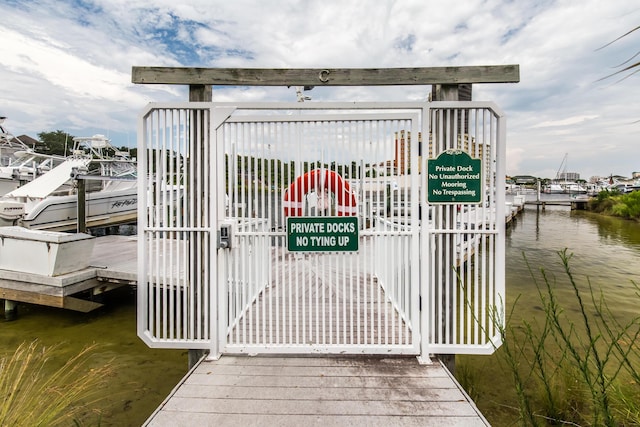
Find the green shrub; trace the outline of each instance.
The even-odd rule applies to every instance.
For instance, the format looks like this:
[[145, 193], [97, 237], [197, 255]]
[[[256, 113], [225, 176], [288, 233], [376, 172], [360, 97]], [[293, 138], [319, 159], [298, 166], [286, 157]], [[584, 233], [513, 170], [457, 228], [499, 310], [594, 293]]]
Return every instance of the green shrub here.
[[622, 218], [640, 220], [640, 190], [625, 194], [621, 194], [617, 191], [601, 191], [595, 198], [591, 199], [588, 205], [591, 211], [598, 213], [622, 217]]

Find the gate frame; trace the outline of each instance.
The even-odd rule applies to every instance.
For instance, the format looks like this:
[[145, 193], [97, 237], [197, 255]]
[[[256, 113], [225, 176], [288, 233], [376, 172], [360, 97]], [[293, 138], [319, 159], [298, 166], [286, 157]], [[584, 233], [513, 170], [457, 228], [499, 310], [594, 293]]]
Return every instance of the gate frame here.
[[[189, 85], [189, 102], [211, 102], [213, 85], [250, 86], [299, 86], [303, 88], [321, 86], [430, 85], [433, 89], [428, 99], [436, 101], [459, 101], [459, 87], [466, 84], [470, 89], [473, 84], [482, 83], [518, 83], [520, 79], [519, 64], [510, 64], [499, 66], [432, 67], [351, 69], [300, 69], [214, 68], [133, 66], [131, 82], [135, 84], [152, 84]], [[189, 350], [189, 367], [193, 367], [206, 352], [200, 348], [194, 347]], [[440, 357], [452, 373], [455, 369], [455, 356], [445, 354]]]
[[[353, 103], [315, 103], [311, 104], [291, 103], [194, 103], [168, 104], [164, 103], [150, 104], [145, 111], [167, 108], [172, 109], [197, 109], [208, 112], [211, 124], [207, 140], [215, 146], [210, 153], [216, 160], [208, 165], [209, 174], [215, 177], [213, 182], [218, 196], [224, 193], [224, 179], [215, 172], [222, 169], [220, 162], [224, 157], [221, 153], [225, 147], [216, 140], [218, 130], [236, 110], [248, 111], [325, 110], [338, 111], [343, 110], [356, 113], [362, 109], [362, 120], [394, 118], [401, 114], [413, 121], [411, 132], [423, 132], [430, 127], [431, 110], [457, 109], [487, 109], [497, 118], [502, 118], [503, 114], [492, 102], [471, 102], [455, 102]], [[209, 280], [216, 282], [215, 286], [210, 286], [209, 302], [212, 309], [209, 313], [208, 328], [210, 334], [208, 345], [198, 344], [210, 350], [210, 358], [219, 358], [226, 343], [226, 325], [221, 320], [225, 311], [222, 305], [223, 279], [220, 267], [226, 251], [212, 250], [209, 254]], [[490, 353], [501, 344], [493, 338], [483, 346], [470, 348], [464, 344], [433, 345], [428, 335], [431, 316], [431, 306], [427, 303], [415, 316], [412, 330], [415, 353], [421, 361], [427, 363], [433, 348], [459, 353], [480, 354]], [[428, 157], [423, 150], [422, 167], [417, 167], [419, 160], [419, 144], [411, 144], [411, 170], [422, 170], [424, 174], [416, 173], [411, 174], [412, 187], [416, 189], [424, 213], [428, 207], [426, 192], [426, 163]], [[506, 132], [501, 120], [496, 130], [495, 153], [497, 159], [495, 186], [500, 189], [504, 182]], [[411, 291], [415, 301], [416, 292], [424, 298], [429, 294], [429, 281], [426, 275], [432, 265], [411, 271]], [[412, 227], [418, 227], [411, 243], [412, 253], [425, 254], [427, 242], [431, 235], [431, 228], [424, 222], [420, 224], [412, 222]], [[218, 203], [219, 197], [211, 199], [209, 235], [213, 238], [222, 223], [227, 219], [224, 213], [224, 203]], [[497, 295], [504, 296], [504, 239], [499, 239], [496, 244], [495, 259], [502, 264], [496, 267]], [[495, 200], [496, 206], [496, 219], [504, 216], [504, 192], [497, 192]], [[504, 236], [506, 226], [503, 221], [496, 220], [495, 235]], [[162, 343], [147, 335], [140, 335], [148, 345], [161, 347]], [[264, 118], [265, 115], [247, 115], [239, 115], [237, 122], [251, 122], [253, 117]], [[141, 181], [142, 202], [139, 207], [144, 212], [146, 204], [144, 185]], [[361, 353], [378, 354], [379, 349], [373, 346]], [[412, 217], [418, 217], [418, 204], [412, 204]], [[338, 120], [342, 117], [331, 112], [324, 118]], [[140, 268], [139, 280], [146, 281], [146, 272]], [[190, 342], [173, 342], [183, 349]], [[309, 120], [318, 120], [318, 115], [309, 115]], [[279, 353], [299, 352], [285, 349]], [[144, 173], [144, 156], [140, 164]], [[305, 115], [294, 121], [305, 121]], [[404, 111], [400, 113], [393, 113], [394, 109]], [[144, 259], [142, 250], [138, 255]]]
[[[424, 121], [432, 104], [424, 102], [392, 102], [388, 103], [372, 102], [319, 102], [315, 103], [285, 102], [248, 102], [244, 103], [222, 102], [189, 104], [198, 106], [211, 109], [211, 134], [216, 134], [219, 128], [234, 111], [305, 110], [357, 111], [364, 110], [362, 114], [365, 119], [385, 119], [390, 114], [403, 115], [415, 122], [413, 131], [424, 132]], [[412, 331], [413, 350], [410, 354], [421, 358], [421, 347], [424, 340], [420, 330], [423, 323], [421, 316], [427, 311], [419, 309], [419, 297], [421, 290], [420, 269], [414, 269], [410, 277], [418, 283], [410, 288], [415, 295], [415, 301], [417, 313]], [[223, 354], [222, 350], [226, 343], [225, 326], [222, 321], [210, 324], [211, 338], [211, 351], [210, 358], [218, 358]], [[219, 285], [223, 278], [218, 274], [217, 292], [212, 292], [211, 297], [218, 293], [215, 303], [217, 317], [223, 313], [223, 288]], [[412, 225], [418, 228], [411, 242], [411, 246], [414, 253], [419, 253], [421, 237], [423, 230], [418, 223]], [[417, 142], [411, 146], [412, 170], [419, 170], [419, 146]], [[416, 195], [420, 200], [420, 173], [411, 174], [412, 187], [416, 188]], [[223, 209], [218, 208], [211, 222], [219, 225], [226, 219], [223, 213]], [[220, 270], [219, 265], [223, 254], [219, 253], [216, 261], [212, 253], [210, 262], [217, 264], [216, 270]], [[356, 354], [382, 354], [372, 346], [371, 348]], [[289, 350], [283, 349], [279, 354], [293, 353], [300, 354], [306, 354], [310, 352], [301, 352], [297, 349]], [[412, 207], [414, 219], [418, 217], [419, 204], [415, 203]], [[221, 161], [221, 144], [216, 144], [217, 162]], [[339, 120], [340, 116], [335, 113], [324, 117], [329, 120]], [[220, 193], [223, 183], [218, 183], [218, 192]], [[251, 115], [241, 116], [250, 121]], [[403, 110], [403, 112], [391, 113], [395, 110]], [[333, 354], [327, 350], [320, 353]], [[215, 142], [216, 137], [212, 135], [211, 140]], [[217, 163], [216, 168], [220, 168], [221, 164]], [[213, 315], [209, 321], [214, 322]], [[319, 116], [309, 116], [314, 119]], [[427, 355], [423, 360], [429, 360]]]

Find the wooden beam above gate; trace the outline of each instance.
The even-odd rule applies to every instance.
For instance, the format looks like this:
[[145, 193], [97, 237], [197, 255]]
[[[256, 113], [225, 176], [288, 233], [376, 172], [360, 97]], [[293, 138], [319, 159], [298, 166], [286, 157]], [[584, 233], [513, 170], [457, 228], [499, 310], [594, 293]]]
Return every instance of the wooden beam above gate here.
[[138, 84], [224, 85], [239, 86], [356, 86], [431, 85], [490, 83], [516, 83], [520, 81], [519, 65], [480, 66], [396, 68], [299, 69], [233, 68], [158, 67], [150, 67], [136, 66], [132, 67], [132, 82]]

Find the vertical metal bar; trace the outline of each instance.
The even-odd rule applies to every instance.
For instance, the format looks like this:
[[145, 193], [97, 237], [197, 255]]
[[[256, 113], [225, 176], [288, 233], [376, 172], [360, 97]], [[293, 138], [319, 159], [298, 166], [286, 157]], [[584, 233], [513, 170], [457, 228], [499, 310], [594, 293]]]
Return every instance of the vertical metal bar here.
[[[267, 189], [271, 189], [271, 185], [266, 175], [267, 159], [265, 150], [264, 135], [264, 124], [256, 124], [256, 144], [259, 144], [260, 158], [258, 179], [261, 184], [260, 188], [258, 217], [266, 221], [270, 221], [270, 217], [267, 207]], [[257, 256], [259, 263], [259, 268], [255, 276], [256, 282], [261, 281], [255, 284], [261, 288], [256, 294], [255, 302], [256, 324], [256, 328], [255, 333], [256, 335], [255, 344], [264, 344], [264, 313], [263, 296], [266, 290], [266, 286], [263, 286], [264, 280], [268, 280], [267, 273], [264, 268], [266, 264], [266, 251], [260, 250]], [[257, 247], [263, 249], [265, 243], [264, 241], [265, 237], [259, 237], [260, 243], [256, 242]], [[263, 223], [261, 231], [258, 227], [258, 231], [267, 232]]]
[[196, 127], [195, 112], [191, 110], [189, 112], [189, 136], [191, 140], [190, 148], [189, 183], [189, 207], [188, 212], [189, 222], [191, 230], [190, 234], [189, 263], [189, 297], [190, 301], [189, 308], [189, 339], [196, 339], [196, 319], [197, 313], [196, 309], [197, 305], [196, 299], [197, 295], [197, 244], [198, 234], [193, 229], [197, 227], [196, 216], [197, 211], [196, 202], [197, 195], [196, 182], [197, 184], [196, 172], [197, 154], [198, 146], [196, 142]]
[[[448, 272], [449, 260], [448, 239], [445, 240], [446, 235], [442, 232], [438, 235], [439, 241], [439, 255], [440, 273], [437, 285], [440, 293], [439, 310], [441, 314], [438, 322], [439, 326], [438, 339], [438, 343], [445, 343], [446, 325], [445, 327], [447, 313], [446, 308], [448, 303], [446, 286], [447, 280], [446, 270]], [[439, 154], [447, 148], [444, 131], [446, 124], [445, 110], [440, 111], [439, 131], [440, 147]], [[438, 218], [440, 222], [440, 228], [445, 232], [448, 226], [447, 218], [450, 216], [446, 206], [439, 206], [442, 215]]]
[[[237, 269], [237, 277], [239, 280], [239, 287], [241, 291], [240, 308], [238, 315], [238, 320], [242, 325], [242, 344], [250, 343], [249, 337], [251, 329], [251, 322], [252, 318], [249, 308], [251, 298], [250, 281], [247, 274], [247, 268], [248, 262], [247, 258], [248, 242], [244, 235], [239, 238], [240, 247], [235, 250], [237, 256], [233, 259]], [[240, 152], [243, 158], [243, 166], [241, 172], [241, 186], [240, 191], [242, 199], [240, 203], [243, 208], [240, 216], [246, 218], [251, 216], [252, 202], [252, 174], [251, 162], [253, 159], [251, 155], [250, 123], [239, 123], [240, 134], [239, 138]], [[245, 221], [239, 220], [236, 224], [238, 232], [246, 232]]]
[[181, 231], [181, 246], [183, 251], [181, 268], [183, 269], [181, 280], [182, 310], [182, 339], [189, 339], [189, 290], [192, 286], [189, 286], [189, 243], [191, 240], [191, 236], [187, 229], [190, 223], [188, 217], [189, 200], [190, 176], [189, 172], [191, 143], [189, 137], [189, 111], [183, 111], [181, 130], [183, 135], [183, 148], [181, 151], [183, 157], [181, 168], [181, 179], [180, 200], [181, 210], [178, 216], [178, 226], [185, 231]]
[[149, 111], [145, 116], [140, 118], [138, 123], [137, 138], [139, 142], [139, 150], [140, 150], [137, 170], [139, 179], [138, 186], [139, 202], [137, 212], [140, 237], [137, 247], [137, 256], [141, 263], [138, 268], [137, 280], [138, 284], [136, 292], [137, 300], [137, 312], [136, 325], [137, 333], [141, 335], [149, 331], [148, 322], [149, 302], [147, 298], [149, 293], [148, 272], [148, 251], [145, 244], [148, 237], [148, 224], [147, 210], [148, 198], [145, 190], [148, 178], [148, 166], [147, 157], [149, 138], [148, 128], [149, 126]]
[[[174, 114], [176, 110], [171, 110], [170, 115], [170, 120], [171, 124], [169, 129], [168, 158], [168, 173], [165, 180], [166, 184], [166, 191], [165, 199], [168, 201], [166, 209], [167, 220], [168, 222], [167, 226], [171, 226], [173, 221], [174, 215], [172, 210], [174, 206], [173, 196], [174, 168], [174, 140], [175, 136], [174, 132], [175, 120]], [[173, 241], [174, 232], [172, 231], [167, 233], [169, 238], [167, 243], [168, 245], [167, 263], [169, 302], [168, 306], [169, 328], [169, 339], [175, 339], [175, 313], [176, 309], [175, 298], [175, 281], [173, 272], [174, 260], [173, 246], [171, 242]]]
[[[160, 242], [158, 236], [158, 232], [154, 231], [153, 235], [154, 241], [154, 255], [155, 259], [154, 268], [155, 272], [154, 279], [155, 307], [155, 314], [154, 331], [158, 337], [163, 338], [160, 319], [162, 308], [161, 299], [162, 301], [162, 294], [160, 268]], [[154, 175], [153, 189], [154, 207], [154, 228], [158, 228], [161, 215], [160, 204], [158, 200], [159, 194], [158, 177], [161, 173], [161, 164], [162, 159], [161, 154], [161, 140], [165, 125], [164, 116], [164, 109], [159, 115], [157, 124], [162, 127], [158, 130], [158, 137], [156, 141], [155, 156], [156, 154], [156, 169]]]
[[180, 231], [181, 225], [181, 189], [180, 170], [182, 163], [182, 136], [183, 114], [182, 110], [176, 111], [176, 126], [178, 131], [174, 137], [176, 141], [174, 145], [175, 154], [174, 159], [176, 163], [174, 169], [172, 196], [173, 219], [176, 230], [172, 234], [173, 241], [175, 246], [174, 271], [173, 271], [175, 295], [175, 339], [180, 340], [184, 339], [182, 328], [182, 308], [183, 304], [182, 297], [183, 292], [180, 274], [182, 262], [182, 256]]
[[202, 290], [203, 286], [202, 279], [202, 232], [200, 231], [202, 227], [202, 192], [203, 194], [201, 176], [202, 178], [202, 167], [203, 163], [201, 133], [201, 125], [200, 118], [196, 110], [194, 110], [195, 126], [195, 135], [196, 151], [195, 162], [196, 188], [195, 205], [196, 213], [197, 240], [197, 249], [194, 255], [196, 260], [195, 264], [196, 268], [195, 274], [196, 282], [195, 286], [196, 290], [195, 332], [195, 339], [202, 339]]
[[[217, 311], [217, 308], [213, 309], [210, 304], [216, 302], [215, 297], [212, 301], [210, 294], [212, 292], [211, 281], [218, 279], [211, 276], [211, 271], [216, 271], [211, 255], [216, 253], [212, 246], [217, 238], [217, 233], [215, 228], [217, 224], [211, 222], [212, 211], [211, 213], [212, 195], [215, 199], [214, 187], [211, 186], [212, 180], [215, 184], [215, 178], [211, 171], [212, 158], [216, 158], [211, 153], [212, 147], [210, 123], [209, 110], [203, 108], [200, 112], [202, 119], [202, 130], [203, 134], [202, 139], [204, 146], [204, 158], [206, 159], [203, 165], [204, 196], [205, 202], [204, 206], [203, 227], [206, 231], [203, 231], [203, 239], [205, 247], [204, 255], [203, 259], [205, 263], [203, 286], [203, 303], [204, 307], [202, 320], [203, 326], [203, 340], [209, 340], [211, 335], [210, 332], [210, 309]], [[210, 227], [214, 227], [213, 231]]]
[[[273, 178], [275, 181], [271, 183], [275, 193], [268, 199], [273, 202], [273, 206], [270, 203], [268, 212], [273, 215], [271, 226], [275, 235], [279, 231], [280, 217], [282, 210], [281, 205], [284, 192], [281, 185], [276, 185], [279, 181], [279, 167], [271, 153], [271, 141], [275, 141], [272, 130], [272, 122], [265, 123], [266, 128], [265, 133], [269, 141], [267, 146], [268, 154], [268, 163], [267, 172], [270, 179]], [[268, 336], [265, 336], [265, 343], [270, 345], [273, 341], [273, 327], [274, 323], [273, 314], [273, 291], [279, 276], [280, 245], [280, 237], [277, 236], [273, 239], [275, 246], [271, 249], [276, 251], [274, 255], [270, 254], [268, 256], [274, 258], [273, 265], [269, 270], [270, 279], [273, 270], [274, 273], [273, 278], [268, 281], [269, 288], [264, 302], [265, 308], [268, 312], [268, 318], [265, 318], [265, 322], [268, 322]], [[274, 151], [278, 148], [274, 143]], [[270, 240], [269, 244], [272, 244]]]

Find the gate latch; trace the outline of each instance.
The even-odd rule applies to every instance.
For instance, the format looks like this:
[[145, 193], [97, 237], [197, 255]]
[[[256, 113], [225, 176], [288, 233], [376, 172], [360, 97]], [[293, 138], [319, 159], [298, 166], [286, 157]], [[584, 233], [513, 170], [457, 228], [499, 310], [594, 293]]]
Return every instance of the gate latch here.
[[222, 224], [218, 232], [218, 246], [217, 244], [218, 249], [230, 249], [232, 246], [232, 224]]

